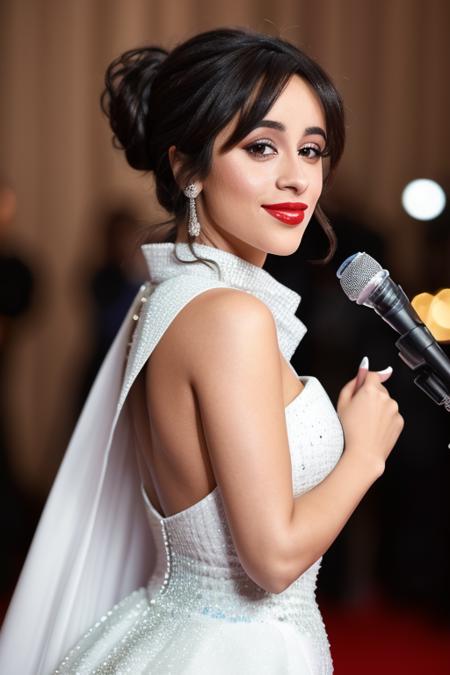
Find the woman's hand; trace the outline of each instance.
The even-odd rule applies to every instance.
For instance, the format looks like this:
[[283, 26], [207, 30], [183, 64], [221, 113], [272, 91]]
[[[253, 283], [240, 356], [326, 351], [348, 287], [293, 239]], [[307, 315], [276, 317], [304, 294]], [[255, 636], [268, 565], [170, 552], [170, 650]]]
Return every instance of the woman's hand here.
[[346, 452], [373, 462], [381, 474], [384, 470], [385, 462], [393, 448], [404, 426], [404, 421], [399, 412], [397, 403], [390, 396], [383, 384], [392, 374], [392, 368], [377, 372], [368, 370], [368, 361], [365, 356], [360, 366], [357, 376], [348, 382], [342, 389], [338, 398], [337, 411], [343, 427], [345, 438]]

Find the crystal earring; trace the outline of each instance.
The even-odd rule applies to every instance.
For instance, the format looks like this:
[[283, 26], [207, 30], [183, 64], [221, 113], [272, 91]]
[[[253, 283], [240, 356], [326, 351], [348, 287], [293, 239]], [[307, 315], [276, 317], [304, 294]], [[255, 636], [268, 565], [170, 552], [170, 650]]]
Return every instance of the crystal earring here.
[[189, 200], [189, 210], [188, 231], [191, 236], [196, 237], [200, 234], [201, 227], [198, 220], [195, 199], [201, 191], [199, 187], [193, 183], [191, 183], [183, 190], [184, 194]]

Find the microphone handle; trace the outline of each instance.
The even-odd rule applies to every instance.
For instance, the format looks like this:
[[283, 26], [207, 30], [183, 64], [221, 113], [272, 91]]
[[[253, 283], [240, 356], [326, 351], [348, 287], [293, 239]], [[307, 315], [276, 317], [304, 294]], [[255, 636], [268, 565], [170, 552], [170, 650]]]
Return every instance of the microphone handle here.
[[391, 326], [395, 330], [402, 335], [412, 330], [418, 326], [425, 327], [419, 316], [411, 305], [409, 299], [401, 287], [393, 282], [388, 275], [370, 294], [363, 304], [374, 309], [379, 316]]

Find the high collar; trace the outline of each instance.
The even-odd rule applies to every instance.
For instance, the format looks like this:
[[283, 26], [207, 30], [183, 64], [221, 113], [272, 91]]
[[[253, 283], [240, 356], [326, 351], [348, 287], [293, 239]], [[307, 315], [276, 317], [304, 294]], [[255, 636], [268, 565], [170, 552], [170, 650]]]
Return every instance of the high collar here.
[[[196, 259], [192, 254], [187, 243], [167, 243], [144, 244], [141, 248], [149, 270], [149, 277], [152, 285], [156, 285], [174, 276], [183, 275], [205, 276], [222, 282], [231, 287], [246, 291], [261, 299], [271, 310], [276, 323], [280, 348], [285, 358], [289, 361], [306, 331], [306, 327], [295, 315], [301, 299], [300, 295], [277, 281], [265, 270], [249, 262], [230, 252], [194, 242], [193, 247], [198, 256], [211, 259], [218, 264], [221, 272], [220, 279], [215, 266], [210, 267]], [[182, 261], [175, 259], [174, 251]], [[184, 262], [192, 260], [196, 262], [188, 264]]]

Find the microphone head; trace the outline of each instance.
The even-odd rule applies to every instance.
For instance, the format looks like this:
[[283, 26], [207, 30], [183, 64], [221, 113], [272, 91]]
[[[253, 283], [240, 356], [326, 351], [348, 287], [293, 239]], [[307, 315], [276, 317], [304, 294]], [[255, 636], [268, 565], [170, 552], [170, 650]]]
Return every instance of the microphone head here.
[[377, 275], [383, 269], [379, 263], [369, 255], [364, 252], [359, 252], [349, 257], [342, 263], [337, 272], [337, 276], [340, 281], [341, 287], [350, 300], [356, 301], [362, 292], [366, 288], [376, 274]]

